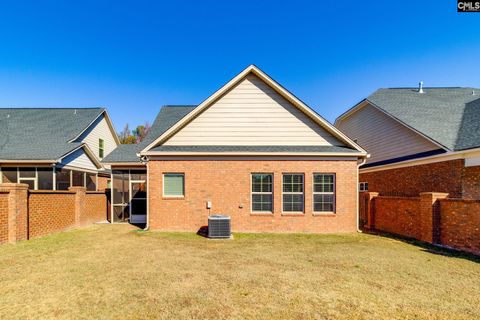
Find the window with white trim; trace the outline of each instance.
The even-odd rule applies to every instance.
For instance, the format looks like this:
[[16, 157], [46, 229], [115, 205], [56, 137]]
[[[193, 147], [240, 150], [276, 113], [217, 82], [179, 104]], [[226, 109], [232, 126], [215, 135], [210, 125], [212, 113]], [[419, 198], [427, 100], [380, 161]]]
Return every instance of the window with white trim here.
[[330, 174], [321, 173], [313, 175], [313, 200], [314, 212], [335, 212], [335, 174]]
[[185, 178], [183, 173], [170, 173], [166, 174], [163, 174], [163, 196], [166, 197], [184, 197], [184, 184]]
[[251, 174], [251, 208], [252, 212], [264, 212], [269, 213], [273, 212], [273, 174], [257, 173]]
[[359, 191], [368, 191], [368, 182], [360, 182], [359, 185]]
[[283, 174], [282, 188], [282, 192], [283, 212], [304, 212], [304, 174]]
[[100, 138], [99, 139], [99, 151], [98, 149], [99, 158], [101, 158], [101, 160], [104, 156], [104, 140]]

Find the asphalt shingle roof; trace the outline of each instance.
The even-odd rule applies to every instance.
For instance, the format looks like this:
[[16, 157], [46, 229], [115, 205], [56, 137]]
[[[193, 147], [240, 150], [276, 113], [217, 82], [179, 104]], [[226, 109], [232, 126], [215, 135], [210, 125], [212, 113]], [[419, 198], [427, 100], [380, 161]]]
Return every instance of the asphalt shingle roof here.
[[435, 141], [449, 150], [463, 150], [480, 146], [480, 89], [472, 88], [424, 88], [424, 93], [419, 93], [417, 88], [391, 88], [389, 89], [380, 89], [368, 97], [367, 100], [390, 115]]
[[138, 162], [140, 161], [136, 154], [138, 153], [176, 123], [197, 106], [187, 105], [189, 106], [163, 106], [157, 116], [144, 140], [140, 144], [126, 145], [120, 145], [101, 161], [107, 163], [124, 162]]
[[81, 145], [79, 142], [67, 142], [73, 139], [79, 134], [105, 110], [102, 108], [0, 108], [0, 159], [5, 160], [55, 160]]

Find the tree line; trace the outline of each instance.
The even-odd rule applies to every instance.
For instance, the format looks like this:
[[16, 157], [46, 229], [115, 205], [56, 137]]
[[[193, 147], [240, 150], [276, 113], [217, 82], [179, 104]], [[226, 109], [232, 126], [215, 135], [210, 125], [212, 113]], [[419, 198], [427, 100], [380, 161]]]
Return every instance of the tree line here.
[[117, 134], [122, 144], [137, 144], [141, 142], [146, 136], [151, 127], [151, 125], [147, 122], [143, 125], [138, 125], [135, 129], [131, 130], [130, 130], [128, 122], [124, 127], [123, 130]]

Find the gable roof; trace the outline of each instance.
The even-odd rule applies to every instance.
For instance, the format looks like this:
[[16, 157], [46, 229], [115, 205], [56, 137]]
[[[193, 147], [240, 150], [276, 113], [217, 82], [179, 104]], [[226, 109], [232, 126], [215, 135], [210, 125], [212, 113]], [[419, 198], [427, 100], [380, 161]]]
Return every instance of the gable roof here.
[[79, 142], [68, 142], [76, 137], [83, 131], [99, 116], [106, 111], [103, 108], [0, 108], [0, 160], [48, 160], [57, 161], [85, 144]]
[[193, 110], [196, 106], [192, 105], [165, 105], [167, 106], [162, 106], [145, 139], [140, 144], [121, 144], [102, 160], [103, 163], [116, 163], [141, 162], [137, 154], [147, 145], [154, 141], [156, 137], [161, 135], [186, 115]]
[[424, 93], [419, 93], [417, 88], [396, 88], [380, 89], [352, 108], [337, 118], [337, 123], [364, 106], [366, 102], [413, 130], [429, 139], [448, 151], [456, 151], [479, 147], [480, 143], [480, 96], [471, 92], [480, 93], [480, 89], [452, 87], [454, 88], [424, 88]]
[[318, 125], [322, 127], [328, 132], [354, 150], [358, 153], [365, 155], [367, 152], [329, 123], [300, 100], [254, 65], [250, 65], [195, 108], [192, 110], [180, 120], [149, 143], [140, 151], [140, 154], [145, 154], [162, 144], [166, 140], [173, 135], [209, 107], [220, 97], [225, 93], [232, 88], [249, 74], [252, 73], [258, 77], [279, 94], [311, 119]]

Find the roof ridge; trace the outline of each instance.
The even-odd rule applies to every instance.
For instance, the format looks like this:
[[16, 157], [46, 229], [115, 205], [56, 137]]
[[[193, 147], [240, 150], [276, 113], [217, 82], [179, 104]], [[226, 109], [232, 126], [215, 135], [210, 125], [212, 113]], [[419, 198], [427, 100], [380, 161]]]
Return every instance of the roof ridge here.
[[31, 110], [70, 110], [89, 109], [96, 109], [101, 110], [101, 109], [105, 110], [107, 108], [103, 107], [58, 107], [60, 108], [52, 107], [0, 107], [0, 110], [12, 109]]

